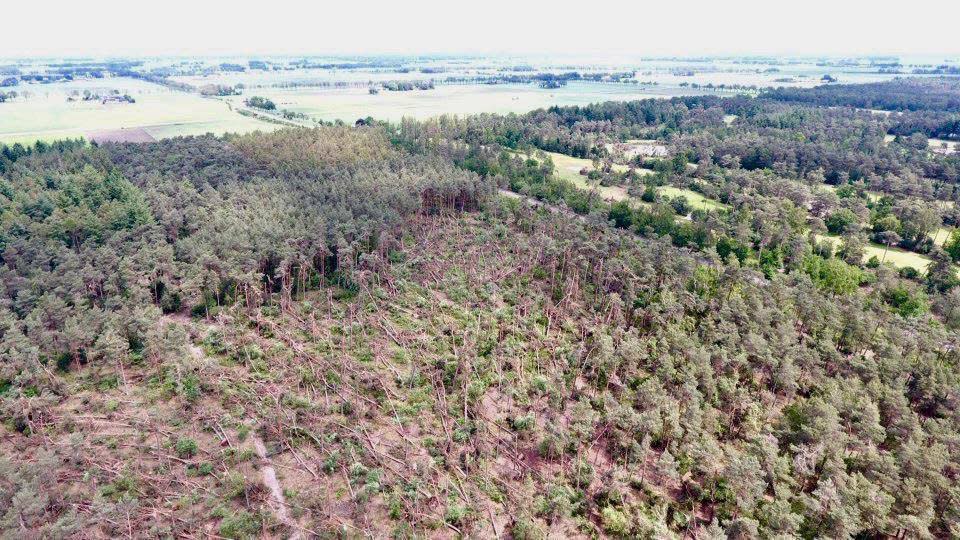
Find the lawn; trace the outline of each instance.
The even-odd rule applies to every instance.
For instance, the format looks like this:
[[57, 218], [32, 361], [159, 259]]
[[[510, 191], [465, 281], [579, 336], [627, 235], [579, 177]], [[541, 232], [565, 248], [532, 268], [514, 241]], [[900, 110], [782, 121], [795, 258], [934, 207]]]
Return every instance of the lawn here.
[[[142, 130], [154, 138], [211, 133], [263, 131], [276, 129], [277, 125], [242, 116], [232, 111], [224, 101], [172, 90], [162, 86], [133, 79], [114, 78], [91, 81], [45, 85], [29, 85], [18, 87], [18, 92], [27, 92], [29, 97], [0, 105], [0, 143], [31, 143], [37, 140], [84, 137], [115, 130]], [[99, 100], [85, 101], [67, 101], [72, 92], [85, 90], [101, 94], [116, 90], [134, 97], [135, 103], [103, 103]]]

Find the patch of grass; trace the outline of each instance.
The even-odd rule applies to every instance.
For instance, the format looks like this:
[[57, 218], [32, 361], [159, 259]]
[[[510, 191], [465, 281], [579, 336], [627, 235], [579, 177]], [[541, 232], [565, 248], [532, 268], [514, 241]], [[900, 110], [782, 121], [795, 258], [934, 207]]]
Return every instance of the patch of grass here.
[[[909, 251], [896, 247], [890, 247], [884, 256], [885, 246], [875, 243], [871, 243], [866, 246], [863, 260], [866, 261], [875, 256], [885, 263], [889, 263], [898, 268], [911, 267], [921, 271], [925, 270], [927, 266], [931, 263], [931, 259], [924, 255]], [[839, 248], [841, 243], [839, 236], [831, 235], [817, 235], [818, 241], [828, 241], [832, 243], [835, 249]]]
[[[601, 186], [596, 182], [592, 182], [584, 175], [579, 174], [582, 168], [593, 170], [593, 161], [552, 152], [544, 152], [549, 155], [555, 166], [555, 176], [570, 182], [580, 189], [589, 191], [596, 189], [602, 198], [609, 201], [620, 201], [630, 198], [625, 188], [618, 186]], [[614, 165], [614, 169], [620, 172], [627, 171], [627, 167], [620, 165]], [[513, 153], [523, 159], [532, 158], [537, 158], [518, 152]]]
[[935, 245], [942, 247], [946, 241], [950, 238], [953, 232], [953, 228], [939, 227], [933, 234], [933, 240]]
[[686, 197], [689, 203], [691, 209], [719, 210], [728, 208], [724, 204], [706, 197], [701, 194], [689, 189], [678, 188], [673, 186], [662, 186], [656, 189], [660, 195], [665, 197], [674, 198], [680, 196]]

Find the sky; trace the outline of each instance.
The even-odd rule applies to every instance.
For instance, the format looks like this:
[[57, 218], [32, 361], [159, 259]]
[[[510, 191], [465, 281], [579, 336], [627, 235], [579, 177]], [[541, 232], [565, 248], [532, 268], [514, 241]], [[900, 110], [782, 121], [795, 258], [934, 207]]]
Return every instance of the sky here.
[[343, 1], [245, 0], [99, 0], [31, 2], [19, 0], [5, 3], [0, 21], [0, 57], [305, 54], [414, 54], [437, 53], [656, 56], [728, 55], [732, 54], [853, 56], [857, 55], [960, 56], [960, 0], [925, 0], [917, 3], [847, 0], [761, 1], [757, 0], [563, 1], [488, 0], [469, 2], [450, 0], [349, 0]]

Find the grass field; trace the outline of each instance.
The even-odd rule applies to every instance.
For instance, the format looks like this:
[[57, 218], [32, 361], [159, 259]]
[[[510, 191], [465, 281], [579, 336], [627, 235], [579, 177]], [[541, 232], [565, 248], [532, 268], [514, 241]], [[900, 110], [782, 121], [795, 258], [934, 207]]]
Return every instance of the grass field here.
[[[0, 143], [31, 143], [37, 140], [84, 137], [120, 130], [138, 130], [156, 139], [180, 135], [195, 135], [207, 133], [266, 131], [276, 129], [277, 125], [242, 116], [232, 111], [224, 101], [206, 98], [173, 90], [154, 84], [132, 79], [118, 78], [92, 82], [24, 86], [17, 89], [30, 95], [26, 98], [0, 104]], [[98, 101], [66, 101], [71, 92], [85, 90], [105, 94], [115, 89], [133, 96], [135, 103], [102, 103]]]
[[952, 228], [941, 227], [934, 232], [933, 238], [935, 245], [939, 246], [943, 246], [945, 242], [949, 239], [953, 232]]
[[[606, 201], [618, 201], [625, 200], [630, 198], [625, 188], [617, 186], [601, 186], [597, 183], [589, 181], [585, 175], [581, 175], [580, 171], [584, 168], [589, 170], [593, 169], [593, 164], [590, 160], [552, 152], [544, 152], [550, 156], [555, 166], [557, 176], [569, 181], [581, 189], [591, 190], [595, 188]], [[727, 208], [727, 206], [717, 201], [705, 197], [697, 192], [672, 186], [662, 186], [656, 189], [660, 195], [671, 198], [684, 195], [694, 209], [718, 210]], [[630, 168], [623, 165], [614, 164], [614, 169], [620, 172], [624, 172]], [[646, 174], [651, 172], [643, 169], [635, 169], [639, 172]], [[640, 204], [639, 198], [635, 200]]]
[[[923, 255], [895, 247], [889, 248], [884, 256], [885, 246], [875, 243], [871, 243], [866, 246], [864, 257], [864, 261], [869, 260], [872, 256], [876, 256], [879, 260], [893, 264], [896, 268], [901, 268], [909, 266], [922, 271], [931, 263], [931, 259]], [[840, 246], [840, 237], [833, 235], [817, 235], [818, 241], [830, 241], [836, 248]]]
[[960, 151], [960, 142], [931, 138], [928, 142], [930, 149], [951, 154]]
[[[877, 202], [883, 195], [882, 193], [868, 190], [864, 192], [867, 199], [873, 202]], [[820, 184], [823, 188], [833, 192], [836, 192], [840, 186], [835, 185], [831, 184]]]
[[679, 196], [685, 196], [693, 209], [719, 210], [727, 208], [727, 205], [705, 197], [701, 194], [691, 190], [679, 188], [672, 186], [660, 186], [657, 190], [660, 195], [672, 198]]
[[[502, 85], [441, 85], [432, 90], [399, 92], [382, 91], [374, 96], [365, 88], [331, 89], [320, 88], [260, 89], [254, 91], [271, 99], [281, 108], [305, 114], [316, 119], [328, 121], [340, 120], [351, 123], [360, 118], [370, 116], [380, 120], [399, 121], [404, 117], [425, 118], [447, 114], [460, 116], [478, 113], [523, 113], [555, 105], [583, 105], [605, 101], [622, 101], [693, 93], [688, 90], [680, 92], [663, 89], [646, 89], [629, 85], [574, 82], [557, 89], [543, 89], [533, 85], [506, 84]], [[236, 96], [233, 101], [242, 101], [243, 96]]]
[[[557, 171], [558, 175], [564, 178], [572, 180], [572, 176], [582, 177], [580, 171], [584, 168], [590, 170], [594, 169], [592, 160], [573, 157], [568, 155], [552, 152], [546, 152], [552, 159]], [[630, 169], [626, 165], [614, 164], [612, 169], [617, 172], [625, 172]], [[638, 171], [644, 171], [640, 174], [646, 173], [648, 171], [638, 169]]]
[[[960, 142], [943, 140], [943, 139], [930, 138], [928, 141], [928, 145], [930, 149], [940, 152], [944, 152], [950, 154], [960, 151]], [[896, 136], [887, 134], [884, 138], [884, 143], [889, 143], [895, 140]]]
[[626, 189], [620, 186], [603, 186], [595, 182], [591, 182], [584, 176], [579, 175], [575, 178], [571, 177], [567, 179], [579, 188], [585, 190], [596, 190], [604, 200], [615, 202], [625, 200], [631, 199]]
[[[597, 182], [589, 181], [586, 176], [579, 173], [582, 168], [593, 169], [593, 161], [553, 152], [544, 152], [549, 155], [555, 166], [555, 175], [572, 183], [580, 189], [589, 190], [596, 189], [602, 198], [608, 201], [618, 201], [630, 198], [625, 188], [618, 186], [602, 186]], [[616, 164], [612, 167], [619, 172], [625, 172], [629, 167]], [[517, 152], [513, 153], [524, 158], [533, 157]]]

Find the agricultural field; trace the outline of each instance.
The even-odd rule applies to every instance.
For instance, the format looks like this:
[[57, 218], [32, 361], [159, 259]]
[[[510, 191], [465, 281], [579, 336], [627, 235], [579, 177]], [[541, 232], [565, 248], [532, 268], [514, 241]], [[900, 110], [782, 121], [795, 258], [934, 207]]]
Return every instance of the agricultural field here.
[[[821, 84], [824, 67], [808, 62], [776, 66], [764, 62], [748, 63], [716, 60], [622, 58], [618, 61], [598, 63], [597, 58], [509, 58], [446, 59], [398, 58], [388, 62], [329, 57], [311, 59], [312, 67], [288, 63], [292, 59], [274, 58], [270, 69], [218, 70], [216, 62], [201, 66], [192, 73], [182, 73], [171, 76], [169, 80], [197, 87], [210, 84], [231, 85], [241, 84], [248, 88], [268, 89], [272, 88], [321, 86], [336, 83], [355, 85], [398, 80], [432, 80], [442, 85], [448, 78], [506, 77], [531, 72], [560, 74], [574, 70], [585, 75], [609, 72], [633, 72], [632, 82], [654, 86], [665, 91], [692, 94], [702, 87], [811, 87]], [[837, 78], [846, 82], [872, 82], [890, 79], [893, 75], [878, 73], [865, 67], [845, 66], [832, 71]], [[518, 64], [530, 69], [515, 70]]]
[[[0, 143], [8, 144], [82, 137], [89, 139], [118, 140], [141, 142], [180, 135], [221, 134], [229, 132], [273, 131], [277, 125], [242, 116], [231, 110], [227, 103], [193, 94], [172, 90], [162, 86], [132, 79], [116, 78], [105, 80], [23, 86], [17, 90], [27, 95], [0, 105]], [[133, 97], [134, 103], [103, 102], [98, 100], [67, 99], [76, 92], [81, 97], [84, 91], [105, 95], [115, 90]]]
[[[322, 88], [279, 88], [260, 91], [277, 104], [278, 108], [304, 114], [317, 120], [353, 122], [359, 118], [371, 117], [382, 120], [398, 121], [405, 117], [421, 119], [447, 114], [460, 116], [479, 113], [523, 113], [556, 105], [583, 105], [604, 101], [621, 101], [702, 93], [689, 90], [582, 82], [572, 82], [563, 88], [545, 89], [532, 84], [468, 85], [439, 85], [435, 89], [397, 92], [381, 91], [377, 94], [370, 94], [367, 88], [326, 89]], [[236, 104], [242, 103], [243, 95], [228, 98]]]

